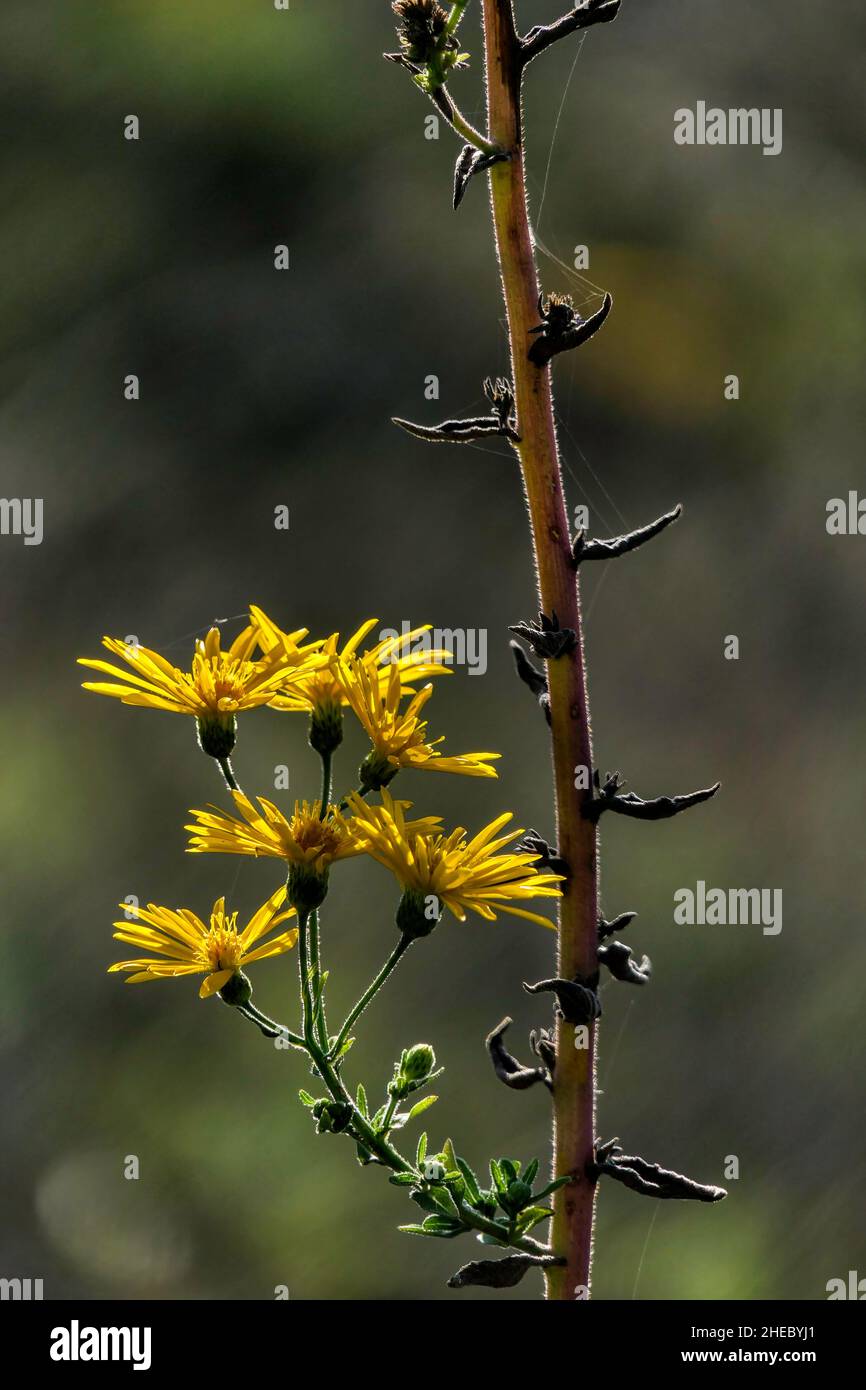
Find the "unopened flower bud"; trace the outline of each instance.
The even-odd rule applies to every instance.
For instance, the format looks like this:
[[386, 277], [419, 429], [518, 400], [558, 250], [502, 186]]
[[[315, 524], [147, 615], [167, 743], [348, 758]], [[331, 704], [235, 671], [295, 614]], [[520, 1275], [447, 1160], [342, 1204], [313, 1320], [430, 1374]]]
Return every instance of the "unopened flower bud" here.
[[400, 1069], [403, 1077], [410, 1081], [420, 1082], [426, 1079], [434, 1069], [436, 1060], [432, 1046], [426, 1043], [421, 1043], [413, 1046], [405, 1054]]
[[445, 1168], [441, 1161], [437, 1159], [429, 1159], [422, 1164], [421, 1171], [423, 1177], [426, 1181], [436, 1183], [441, 1182], [445, 1175]]

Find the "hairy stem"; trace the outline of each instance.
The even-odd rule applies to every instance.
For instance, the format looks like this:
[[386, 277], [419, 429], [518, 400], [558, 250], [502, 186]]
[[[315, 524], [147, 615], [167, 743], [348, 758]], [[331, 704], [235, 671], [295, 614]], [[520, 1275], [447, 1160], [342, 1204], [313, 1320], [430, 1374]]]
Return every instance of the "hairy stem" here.
[[[548, 616], [555, 611], [561, 627], [573, 629], [578, 638], [575, 652], [548, 662], [548, 672], [558, 851], [571, 870], [560, 907], [557, 974], [562, 978], [591, 977], [597, 968], [598, 879], [596, 827], [587, 812], [592, 789], [575, 790], [576, 768], [588, 769], [584, 782], [591, 783], [592, 753], [579, 592], [570, 549], [569, 526], [561, 476], [549, 366], [539, 367], [529, 361], [530, 330], [538, 321], [538, 279], [527, 207], [521, 110], [522, 62], [511, 0], [483, 0], [489, 138], [512, 156], [490, 170], [492, 210], [509, 333], [520, 443], [517, 447], [530, 514], [540, 607]], [[553, 1177], [573, 1175], [573, 1181], [556, 1191], [551, 1237], [552, 1251], [566, 1263], [546, 1270], [548, 1298], [571, 1299], [589, 1289], [596, 1185], [586, 1172], [592, 1157], [595, 1117], [595, 1026], [589, 1027], [589, 1047], [576, 1049], [574, 1027], [560, 1019], [557, 1026], [557, 1060], [555, 1076]]]
[[436, 87], [430, 93], [431, 100], [457, 134], [480, 151], [487, 153], [493, 152], [495, 146], [466, 119], [444, 87]]
[[318, 910], [313, 910], [309, 917], [310, 970], [313, 988], [318, 996], [314, 1006], [314, 1026], [322, 1046], [327, 1050], [328, 1038], [324, 999], [319, 920]]
[[223, 777], [228, 788], [233, 791], [241, 791], [240, 786], [235, 776], [230, 758], [227, 756], [216, 759], [221, 770]]
[[321, 753], [322, 775], [322, 785], [321, 798], [320, 819], [324, 820], [327, 815], [332, 793], [332, 770], [333, 752]]
[[308, 1051], [314, 1056], [315, 1040], [315, 1025], [313, 999], [311, 985], [311, 965], [308, 946], [308, 924], [310, 915], [308, 911], [298, 912], [298, 946], [299, 954], [298, 958], [303, 1017], [303, 1037]]
[[[333, 1099], [349, 1107], [351, 1114], [350, 1133], [359, 1141], [386, 1167], [396, 1173], [415, 1173], [415, 1167], [399, 1153], [385, 1133], [376, 1130], [361, 1113], [342, 1080], [339, 1069], [319, 1046], [314, 1038], [309, 1037], [304, 1045]], [[462, 1200], [459, 1204], [461, 1217], [478, 1232], [493, 1236], [507, 1246], [532, 1254], [549, 1254], [549, 1249], [528, 1235], [515, 1236], [501, 1222], [485, 1217]]]
[[376, 977], [354, 1006], [342, 1027], [331, 1052], [332, 1058], [338, 1055], [354, 1024], [378, 992], [393, 971], [412, 942], [412, 938], [403, 935]]

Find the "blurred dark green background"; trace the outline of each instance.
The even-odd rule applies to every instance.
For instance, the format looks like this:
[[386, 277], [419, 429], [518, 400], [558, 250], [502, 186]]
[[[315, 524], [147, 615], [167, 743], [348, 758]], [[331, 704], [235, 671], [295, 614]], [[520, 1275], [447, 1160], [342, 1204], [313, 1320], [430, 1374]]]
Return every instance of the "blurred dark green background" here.
[[[293, 0], [287, 14], [260, 0], [118, 0], [93, 6], [7, 0], [0, 21], [4, 197], [0, 225], [0, 428], [5, 496], [45, 498], [43, 545], [2, 537], [4, 853], [2, 1275], [44, 1278], [46, 1297], [268, 1298], [284, 1283], [294, 1298], [441, 1298], [448, 1274], [479, 1247], [410, 1240], [395, 1230], [413, 1211], [377, 1170], [359, 1171], [348, 1144], [316, 1135], [296, 1096], [303, 1069], [187, 981], [129, 990], [107, 974], [116, 901], [128, 894], [205, 910], [220, 891], [251, 909], [277, 884], [277, 865], [183, 855], [185, 811], [223, 794], [186, 721], [82, 695], [74, 657], [96, 654], [101, 634], [134, 635], [185, 665], [195, 633], [257, 601], [286, 625], [347, 632], [366, 616], [489, 630], [489, 674], [440, 681], [431, 720], [453, 750], [502, 749], [500, 783], [414, 776], [403, 787], [419, 808], [474, 826], [511, 807], [521, 823], [551, 833], [545, 728], [510, 671], [507, 625], [533, 613], [533, 581], [517, 470], [497, 449], [430, 449], [389, 426], [392, 413], [433, 421], [478, 405], [482, 378], [508, 365], [484, 186], [475, 181], [458, 216], [449, 207], [456, 141], [424, 139], [429, 105], [379, 54], [394, 43], [386, 0]], [[585, 576], [596, 756], [646, 796], [724, 781], [719, 800], [669, 825], [604, 824], [604, 909], [641, 911], [628, 939], [656, 968], [648, 991], [607, 986], [602, 1030], [600, 1132], [710, 1182], [736, 1154], [742, 1174], [720, 1208], [649, 1203], [616, 1186], [602, 1190], [595, 1267], [598, 1298], [823, 1299], [827, 1279], [866, 1269], [864, 1231], [862, 758], [865, 540], [825, 534], [826, 501], [861, 485], [865, 329], [863, 5], [802, 0], [626, 0], [618, 23], [588, 34], [566, 95], [577, 43], [564, 44], [531, 71], [526, 98], [533, 210], [543, 246], [570, 267], [576, 244], [590, 245], [589, 280], [614, 293], [615, 313], [599, 339], [555, 368], [570, 504], [587, 503], [596, 535], [643, 523], [682, 500], [684, 521], [641, 554]], [[520, 983], [551, 972], [552, 936], [507, 918], [498, 927], [448, 922], [410, 958], [364, 1029], [348, 1074], [384, 1084], [399, 1046], [429, 1038], [445, 1066], [430, 1140], [451, 1136], [477, 1166], [493, 1152], [544, 1156], [550, 1127], [547, 1095], [509, 1093], [493, 1080], [481, 1039], [508, 1012], [516, 1051], [546, 1014]], [[353, 862], [336, 874], [325, 927], [333, 1012], [345, 1008], [394, 942], [392, 884], [376, 866]], [[672, 112], [697, 102], [784, 108], [784, 152], [676, 147]], [[301, 719], [264, 712], [243, 719], [236, 767], [248, 790], [271, 791], [275, 763], [290, 765], [293, 794], [312, 793], [317, 773]], [[784, 928], [673, 926], [673, 893], [696, 884], [784, 889]], [[283, 1017], [293, 997], [293, 958], [256, 968], [257, 1003]], [[454, 83], [468, 113], [480, 110], [478, 4], [464, 23], [473, 68]], [[522, 27], [554, 17], [556, 0], [519, 0]], [[582, 288], [544, 254], [545, 289]], [[273, 270], [275, 244], [290, 246], [291, 271]], [[723, 400], [725, 374], [740, 375], [741, 400]], [[273, 530], [273, 507], [290, 507], [290, 533]], [[141, 401], [123, 400], [126, 374], [141, 377]], [[441, 378], [440, 403], [422, 398], [428, 373]], [[725, 635], [740, 636], [740, 661], [723, 660]], [[542, 189], [559, 105], [563, 109], [542, 207]], [[142, 122], [137, 144], [122, 139], [128, 113]], [[138, 1183], [121, 1176], [128, 1154], [142, 1163]]]

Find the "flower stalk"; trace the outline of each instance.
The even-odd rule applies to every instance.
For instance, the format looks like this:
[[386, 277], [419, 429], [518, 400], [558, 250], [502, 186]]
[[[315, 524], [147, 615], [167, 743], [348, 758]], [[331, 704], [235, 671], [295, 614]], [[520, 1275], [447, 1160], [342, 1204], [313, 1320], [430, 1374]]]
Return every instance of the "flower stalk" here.
[[[577, 634], [573, 651], [547, 663], [558, 848], [570, 871], [560, 906], [557, 972], [563, 978], [592, 978], [597, 971], [598, 873], [596, 824], [588, 813], [592, 789], [576, 790], [576, 769], [593, 767], [591, 731], [587, 696], [579, 583], [574, 567], [558, 450], [550, 370], [529, 360], [530, 334], [538, 319], [539, 286], [527, 205], [521, 108], [523, 63], [511, 0], [482, 0], [489, 132], [494, 142], [511, 156], [490, 168], [491, 205], [509, 333], [513, 382], [520, 443], [516, 443], [530, 515], [539, 600], [542, 613], [555, 613], [561, 626]], [[573, 1178], [555, 1193], [551, 1246], [567, 1263], [544, 1269], [549, 1298], [571, 1299], [590, 1286], [595, 1185], [591, 1178], [595, 1116], [595, 1055], [597, 1024], [586, 1025], [587, 1048], [575, 1048], [575, 1027], [560, 1016], [557, 1022], [553, 1176]]]

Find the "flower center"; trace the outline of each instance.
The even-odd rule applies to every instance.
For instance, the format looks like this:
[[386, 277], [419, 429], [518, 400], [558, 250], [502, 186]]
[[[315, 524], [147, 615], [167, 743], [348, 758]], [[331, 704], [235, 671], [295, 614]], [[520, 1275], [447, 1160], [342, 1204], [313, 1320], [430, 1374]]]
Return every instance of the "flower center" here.
[[316, 817], [302, 817], [293, 823], [292, 831], [297, 844], [304, 850], [319, 850], [321, 855], [331, 857], [337, 852], [343, 843], [344, 835], [342, 831], [327, 820], [323, 821]]
[[233, 913], [229, 919], [212, 918], [212, 925], [202, 944], [202, 951], [205, 960], [212, 971], [225, 970], [237, 971], [240, 967], [242, 951], [236, 927], [238, 913]]

